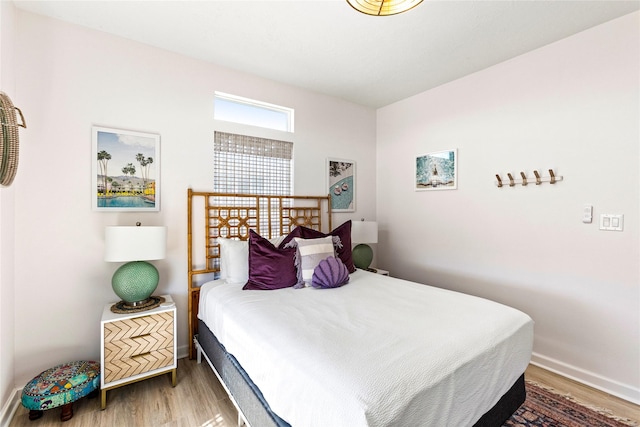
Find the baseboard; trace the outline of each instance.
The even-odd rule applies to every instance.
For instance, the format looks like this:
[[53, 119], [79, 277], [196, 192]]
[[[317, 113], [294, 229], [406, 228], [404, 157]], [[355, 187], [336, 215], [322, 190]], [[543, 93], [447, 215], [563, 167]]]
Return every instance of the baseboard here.
[[9, 399], [4, 405], [0, 414], [0, 427], [7, 427], [11, 424], [12, 419], [20, 404], [21, 389], [15, 389], [11, 395]]
[[189, 353], [189, 346], [187, 345], [183, 345], [185, 346], [179, 346], [177, 349], [177, 359], [188, 357]]
[[640, 388], [619, 382], [582, 369], [539, 354], [534, 352], [532, 356], [531, 363], [534, 365], [570, 379], [633, 403], [640, 405]]

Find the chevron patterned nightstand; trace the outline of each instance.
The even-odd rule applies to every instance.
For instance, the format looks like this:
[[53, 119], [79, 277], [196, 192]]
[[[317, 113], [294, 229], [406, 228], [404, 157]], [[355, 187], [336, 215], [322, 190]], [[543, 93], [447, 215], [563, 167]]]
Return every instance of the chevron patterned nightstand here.
[[176, 355], [176, 307], [170, 295], [164, 295], [165, 302], [156, 308], [140, 312], [125, 314], [116, 314], [111, 311], [112, 303], [104, 307], [101, 323], [101, 408], [106, 409], [106, 391], [145, 379], [171, 372], [172, 387], [176, 385], [177, 360]]

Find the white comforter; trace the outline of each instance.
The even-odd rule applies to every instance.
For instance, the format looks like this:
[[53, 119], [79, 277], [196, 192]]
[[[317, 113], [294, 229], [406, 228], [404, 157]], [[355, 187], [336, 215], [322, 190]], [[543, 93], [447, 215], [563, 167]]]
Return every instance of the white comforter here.
[[234, 355], [261, 391], [273, 411], [294, 427], [423, 426], [470, 426], [500, 398], [524, 371], [530, 359], [533, 339], [533, 321], [520, 311], [488, 300], [358, 270], [351, 275], [351, 282], [341, 288], [320, 290], [311, 288], [267, 291], [242, 291], [242, 285], [216, 281], [205, 284], [201, 289], [199, 315], [230, 353]]

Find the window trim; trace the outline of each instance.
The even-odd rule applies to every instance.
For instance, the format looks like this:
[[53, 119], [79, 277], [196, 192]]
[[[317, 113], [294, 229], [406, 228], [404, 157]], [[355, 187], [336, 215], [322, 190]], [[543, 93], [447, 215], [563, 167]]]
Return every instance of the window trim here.
[[[219, 99], [235, 103], [263, 109], [285, 114], [287, 118], [286, 132], [294, 133], [294, 118], [295, 110], [291, 108], [252, 99], [230, 94], [217, 91], [214, 91], [214, 119], [215, 117], [215, 100]], [[282, 130], [270, 128], [270, 129], [278, 131], [282, 131]]]

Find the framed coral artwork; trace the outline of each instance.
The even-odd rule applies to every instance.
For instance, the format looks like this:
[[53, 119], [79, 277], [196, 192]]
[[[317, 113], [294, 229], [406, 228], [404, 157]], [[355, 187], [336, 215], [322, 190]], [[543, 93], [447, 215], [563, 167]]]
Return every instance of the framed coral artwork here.
[[352, 160], [348, 160], [328, 158], [327, 164], [328, 189], [331, 199], [331, 208], [333, 212], [355, 212], [356, 190], [356, 163]]
[[103, 127], [93, 126], [92, 131], [93, 154], [92, 181], [92, 208], [96, 211], [159, 211], [160, 203], [160, 135], [156, 134]]

